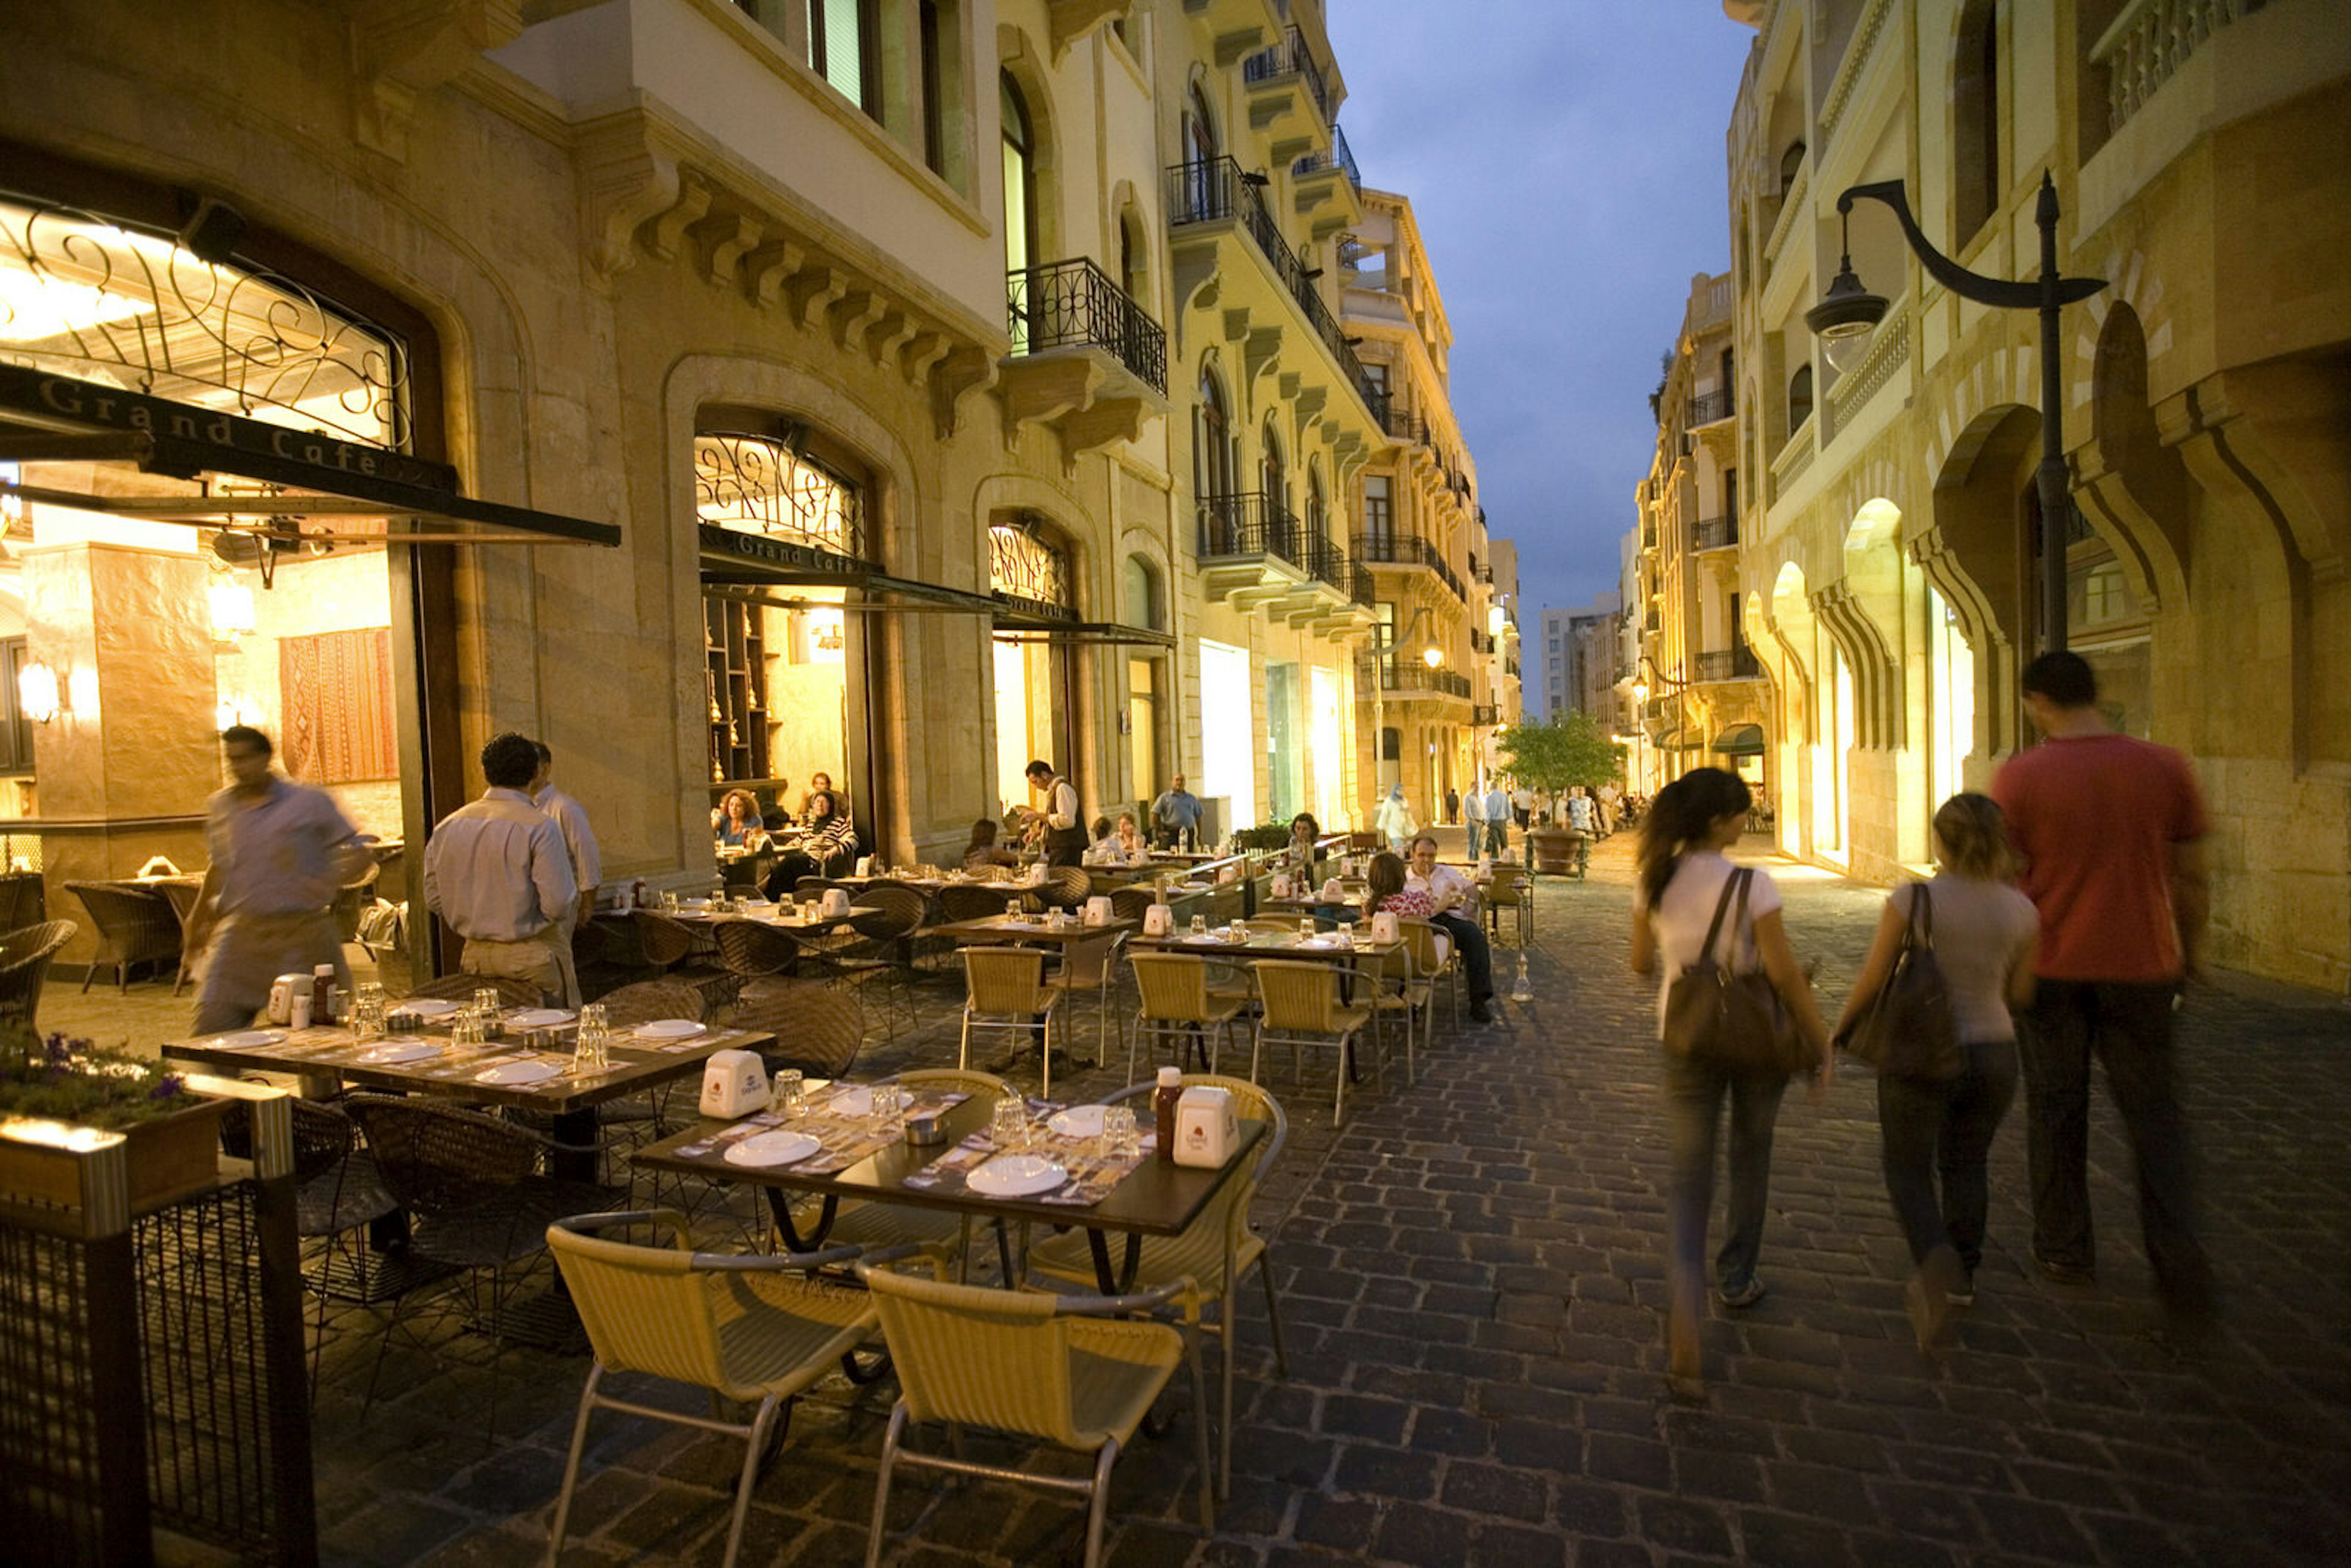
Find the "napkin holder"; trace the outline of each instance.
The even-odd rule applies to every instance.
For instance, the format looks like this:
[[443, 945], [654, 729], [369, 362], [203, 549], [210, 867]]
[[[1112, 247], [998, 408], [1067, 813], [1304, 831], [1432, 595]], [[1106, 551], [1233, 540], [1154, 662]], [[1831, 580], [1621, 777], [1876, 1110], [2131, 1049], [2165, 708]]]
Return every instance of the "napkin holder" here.
[[1292, 895], [1292, 883], [1290, 877], [1285, 874], [1277, 874], [1271, 878], [1270, 887], [1270, 896], [1276, 901], [1288, 901]]
[[1046, 862], [1040, 861], [1029, 865], [1022, 880], [1026, 885], [1041, 885], [1047, 880], [1048, 869]]
[[1345, 895], [1343, 884], [1339, 878], [1334, 877], [1325, 881], [1321, 890], [1321, 896], [1323, 901], [1331, 903], [1344, 903]]
[[699, 1107], [702, 1116], [730, 1120], [764, 1108], [769, 1103], [769, 1084], [760, 1055], [747, 1050], [724, 1050], [713, 1053], [706, 1061]]
[[314, 983], [313, 976], [307, 972], [292, 972], [276, 977], [272, 983], [268, 999], [268, 1018], [272, 1024], [282, 1027], [290, 1025], [293, 998], [298, 994], [308, 995]]
[[872, 856], [861, 856], [856, 859], [854, 866], [854, 874], [861, 877], [868, 876], [872, 873]]
[[851, 898], [847, 890], [840, 888], [829, 888], [824, 890], [819, 902], [820, 916], [827, 918], [844, 918], [850, 915], [852, 909]]
[[1382, 910], [1372, 916], [1371, 928], [1374, 941], [1384, 946], [1397, 943], [1401, 936], [1400, 917], [1393, 911]]
[[182, 875], [180, 869], [166, 856], [158, 855], [151, 858], [141, 865], [137, 874], [140, 880]]
[[1238, 1145], [1238, 1124], [1231, 1092], [1220, 1087], [1198, 1086], [1185, 1089], [1176, 1104], [1174, 1162], [1185, 1166], [1220, 1167], [1230, 1159]]
[[1086, 899], [1083, 911], [1083, 924], [1090, 927], [1106, 926], [1112, 916], [1112, 899], [1105, 895], [1092, 895]]
[[1152, 936], [1166, 936], [1172, 932], [1174, 922], [1172, 907], [1165, 903], [1155, 903], [1146, 907], [1144, 914], [1143, 929], [1144, 935]]

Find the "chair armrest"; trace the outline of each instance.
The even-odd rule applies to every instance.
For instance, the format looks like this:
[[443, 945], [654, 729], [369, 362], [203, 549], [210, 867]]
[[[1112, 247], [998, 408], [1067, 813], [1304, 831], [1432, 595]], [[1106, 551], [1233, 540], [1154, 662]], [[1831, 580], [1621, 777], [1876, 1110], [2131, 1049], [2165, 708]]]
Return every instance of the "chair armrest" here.
[[1190, 1276], [1181, 1276], [1150, 1291], [1118, 1296], [1096, 1296], [1069, 1295], [1057, 1297], [1055, 1315], [1059, 1317], [1077, 1316], [1092, 1317], [1123, 1316], [1165, 1304], [1176, 1297], [1197, 1289]]
[[802, 1271], [857, 1261], [865, 1253], [863, 1249], [855, 1245], [844, 1245], [809, 1252], [777, 1254], [726, 1254], [693, 1253], [691, 1264], [697, 1270], [735, 1273]]
[[641, 1225], [669, 1226], [678, 1250], [691, 1250], [686, 1239], [687, 1221], [682, 1212], [670, 1208], [656, 1209], [567, 1216], [551, 1221], [550, 1227], [582, 1235], [608, 1229]]

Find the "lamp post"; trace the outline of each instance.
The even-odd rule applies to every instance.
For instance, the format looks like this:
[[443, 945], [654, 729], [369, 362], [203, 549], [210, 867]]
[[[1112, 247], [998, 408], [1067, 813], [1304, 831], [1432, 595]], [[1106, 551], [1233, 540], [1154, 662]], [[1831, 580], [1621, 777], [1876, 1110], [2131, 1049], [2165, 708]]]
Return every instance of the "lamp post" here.
[[2064, 305], [2088, 298], [2105, 287], [2105, 280], [2061, 277], [2057, 265], [2056, 225], [2060, 211], [2053, 179], [2045, 172], [2036, 207], [2042, 271], [2035, 281], [2012, 281], [1988, 277], [1968, 270], [1937, 250], [1918, 228], [1899, 181], [1855, 185], [1837, 199], [1845, 238], [1840, 268], [1823, 300], [1805, 314], [1806, 326], [1823, 341], [1824, 354], [1841, 374], [1857, 365], [1872, 331], [1887, 312], [1887, 298], [1867, 292], [1853, 271], [1849, 253], [1849, 221], [1853, 204], [1861, 199], [1879, 201], [1893, 209], [1909, 246], [1931, 277], [1961, 298], [1999, 308], [2034, 309], [2040, 312], [2043, 455], [2035, 475], [2042, 517], [2042, 641], [2044, 651], [2063, 650], [2066, 644], [2065, 552], [2071, 510], [2062, 449], [2060, 310]]

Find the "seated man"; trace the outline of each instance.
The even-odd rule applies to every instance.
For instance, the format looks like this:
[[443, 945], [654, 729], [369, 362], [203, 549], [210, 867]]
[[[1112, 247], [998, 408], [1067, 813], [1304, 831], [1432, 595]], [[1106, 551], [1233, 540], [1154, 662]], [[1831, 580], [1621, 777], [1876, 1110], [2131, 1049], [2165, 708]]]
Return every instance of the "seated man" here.
[[1489, 1007], [1493, 992], [1489, 946], [1476, 911], [1477, 896], [1474, 884], [1457, 869], [1438, 863], [1435, 836], [1423, 832], [1411, 841], [1409, 890], [1425, 892], [1436, 908], [1430, 920], [1452, 936], [1468, 977], [1471, 1002], [1469, 1018], [1480, 1025], [1493, 1021]]
[[1121, 864], [1122, 854], [1115, 829], [1110, 818], [1103, 816], [1096, 819], [1092, 825], [1091, 841], [1081, 856], [1081, 864], [1088, 867]]

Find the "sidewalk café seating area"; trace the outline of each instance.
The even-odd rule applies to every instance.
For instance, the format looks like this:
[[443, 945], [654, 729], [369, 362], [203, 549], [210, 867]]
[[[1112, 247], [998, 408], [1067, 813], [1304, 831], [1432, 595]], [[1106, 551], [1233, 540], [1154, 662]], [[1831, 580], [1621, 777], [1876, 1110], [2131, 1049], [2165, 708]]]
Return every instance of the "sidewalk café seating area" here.
[[[593, 1053], [576, 1040], [586, 1021], [520, 981], [456, 974], [417, 983], [367, 1026], [257, 1030], [167, 1044], [164, 1054], [215, 1071], [294, 1081], [311, 1395], [325, 1435], [462, 1379], [482, 1454], [545, 1428], [550, 1379], [577, 1400], [548, 1550], [559, 1553], [607, 1458], [606, 1422], [630, 1415], [737, 1442], [722, 1563], [742, 1552], [751, 1500], [794, 1456], [790, 1412], [802, 1400], [872, 1411], [871, 1549], [889, 1554], [923, 1544], [918, 1515], [892, 1503], [910, 1466], [1082, 1497], [1082, 1560], [1100, 1560], [1114, 1469], [1151, 1471], [1155, 1489], [1196, 1489], [1204, 1528], [1230, 1484], [1240, 1378], [1288, 1375], [1281, 1300], [1255, 1200], [1290, 1144], [1295, 1113], [1336, 1127], [1364, 1097], [1411, 1092], [1416, 1067], [1468, 1044], [1434, 1001], [1452, 966], [1443, 934], [1406, 920], [1391, 941], [1271, 898], [1270, 870], [1244, 859], [1097, 896], [1067, 879], [1026, 887], [897, 875], [842, 880], [850, 914], [697, 900], [632, 914], [622, 983], [590, 988], [606, 1045]], [[1229, 1095], [1240, 1137], [1220, 1165], [1187, 1166], [1155, 1157], [1154, 1068], [1179, 1066], [1183, 1086]], [[768, 1074], [770, 1098], [727, 1117], [697, 1111], [706, 1063], [747, 1054]], [[56, 923], [0, 937], [18, 976], [61, 939]], [[1252, 1271], [1265, 1316], [1262, 1336], [1236, 1313]], [[1203, 1339], [1218, 1351], [1213, 1398], [1203, 1370]], [[118, 941], [125, 964], [162, 952]], [[1075, 999], [1096, 1015], [1070, 1029]]]

